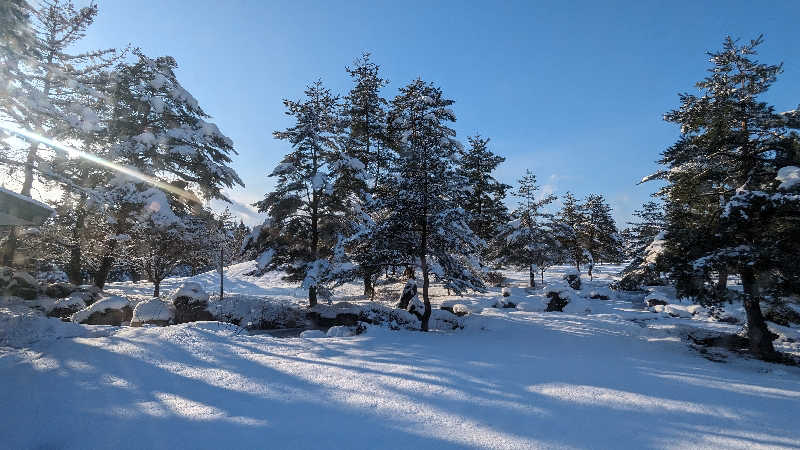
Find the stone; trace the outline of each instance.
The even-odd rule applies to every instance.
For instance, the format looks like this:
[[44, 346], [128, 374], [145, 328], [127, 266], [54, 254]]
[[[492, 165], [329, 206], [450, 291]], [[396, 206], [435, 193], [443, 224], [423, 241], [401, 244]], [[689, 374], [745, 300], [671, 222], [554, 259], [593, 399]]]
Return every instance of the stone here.
[[71, 296], [57, 300], [54, 304], [51, 310], [47, 312], [47, 317], [57, 317], [63, 319], [68, 319], [75, 313], [87, 307], [87, 305], [83, 299], [79, 296], [71, 295]]
[[404, 309], [408, 309], [410, 302], [412, 298], [417, 297], [417, 285], [415, 279], [409, 279], [404, 287], [399, 301], [396, 308]]
[[34, 300], [38, 295], [39, 286], [35, 278], [26, 272], [20, 271], [15, 271], [9, 283], [7, 284], [6, 289], [9, 295], [19, 297], [28, 300]]
[[668, 303], [669, 302], [659, 299], [655, 298], [651, 298], [646, 300], [646, 303], [648, 307], [654, 307], [658, 305], [667, 305]]
[[178, 288], [172, 296], [172, 303], [175, 309], [175, 323], [184, 323], [200, 321], [213, 321], [214, 317], [208, 309], [208, 304], [209, 294], [205, 292], [199, 283], [190, 282], [186, 282]]
[[67, 297], [78, 289], [70, 283], [58, 282], [46, 285], [44, 292], [46, 296], [53, 298], [61, 299]]
[[154, 298], [140, 302], [135, 306], [130, 323], [131, 326], [135, 327], [147, 324], [158, 326], [166, 326], [172, 323], [175, 318], [175, 309], [173, 305], [158, 298]]
[[547, 296], [550, 300], [546, 308], [545, 307], [545, 312], [552, 312], [556, 311], [561, 312], [565, 306], [569, 303], [569, 299], [562, 296], [560, 292], [551, 291], [547, 292]]
[[573, 269], [566, 272], [563, 276], [563, 280], [567, 282], [570, 287], [575, 290], [580, 290], [581, 284], [580, 274], [577, 270]]
[[94, 325], [110, 325], [119, 326], [124, 322], [129, 322], [133, 316], [133, 311], [128, 300], [119, 296], [110, 296], [97, 301], [85, 308], [73, 314], [71, 317], [72, 322]]

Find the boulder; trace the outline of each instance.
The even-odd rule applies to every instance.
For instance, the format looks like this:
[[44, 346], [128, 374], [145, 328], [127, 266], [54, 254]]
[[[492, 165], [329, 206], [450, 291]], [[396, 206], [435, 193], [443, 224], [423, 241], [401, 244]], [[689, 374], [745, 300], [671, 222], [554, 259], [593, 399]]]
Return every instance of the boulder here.
[[173, 305], [158, 298], [154, 298], [140, 302], [135, 306], [130, 323], [131, 326], [135, 327], [147, 324], [159, 326], [166, 326], [172, 323], [175, 318], [175, 309]]
[[337, 302], [330, 305], [319, 304], [313, 307], [306, 317], [313, 322], [317, 327], [326, 328], [336, 326], [353, 326], [357, 324], [360, 319], [362, 311], [360, 307], [348, 302]]
[[63, 319], [68, 319], [75, 313], [87, 307], [86, 302], [79, 296], [72, 295], [65, 298], [60, 299], [56, 301], [51, 309], [47, 313], [47, 317], [57, 317]]
[[103, 292], [99, 287], [91, 285], [92, 286], [85, 286], [79, 287], [69, 296], [78, 296], [88, 305], [92, 304], [103, 297]]
[[202, 287], [199, 283], [191, 282], [185, 282], [172, 294], [171, 298], [175, 311], [175, 323], [184, 323], [200, 321], [211, 321], [215, 318], [208, 309], [208, 303], [209, 295]]
[[299, 337], [304, 338], [310, 339], [311, 338], [322, 338], [326, 337], [326, 333], [321, 330], [318, 330], [315, 329], [311, 330], [306, 330], [300, 333]]
[[425, 307], [423, 302], [419, 298], [416, 294], [415, 296], [411, 298], [409, 302], [408, 301], [407, 311], [414, 315], [421, 321], [425, 311]]
[[658, 305], [667, 305], [668, 303], [669, 302], [656, 298], [650, 298], [645, 300], [648, 307], [654, 307]]
[[78, 288], [70, 283], [62, 282], [58, 282], [50, 284], [45, 286], [44, 292], [48, 297], [60, 299], [67, 297], [78, 289]]
[[563, 280], [574, 290], [580, 290], [581, 284], [580, 273], [575, 269], [568, 269], [563, 276]]
[[14, 273], [13, 269], [6, 267], [0, 267], [0, 290], [4, 290], [12, 280]]
[[15, 271], [10, 281], [6, 286], [6, 290], [9, 295], [19, 297], [28, 300], [34, 300], [38, 295], [38, 284], [34, 277], [26, 272], [20, 271]]
[[461, 304], [457, 304], [452, 306], [452, 310], [450, 312], [459, 317], [465, 316], [466, 315], [470, 313], [469, 308], [465, 305]]
[[72, 322], [93, 325], [112, 325], [119, 326], [124, 322], [129, 322], [133, 316], [133, 311], [128, 300], [119, 296], [110, 296], [97, 301], [85, 308], [73, 314], [71, 317]]
[[507, 297], [511, 296], [511, 291], [509, 287], [503, 287], [501, 292], [503, 297]]
[[336, 326], [329, 328], [326, 334], [327, 337], [350, 337], [356, 335], [355, 331], [350, 328], [352, 327], [342, 326]]
[[404, 309], [408, 309], [410, 301], [415, 297], [417, 297], [417, 285], [415, 279], [409, 279], [404, 287], [399, 301], [396, 308]]
[[551, 312], [556, 311], [561, 312], [565, 306], [569, 303], [569, 298], [564, 296], [558, 292], [551, 291], [546, 294], [549, 299], [548, 305], [545, 309], [545, 312]]

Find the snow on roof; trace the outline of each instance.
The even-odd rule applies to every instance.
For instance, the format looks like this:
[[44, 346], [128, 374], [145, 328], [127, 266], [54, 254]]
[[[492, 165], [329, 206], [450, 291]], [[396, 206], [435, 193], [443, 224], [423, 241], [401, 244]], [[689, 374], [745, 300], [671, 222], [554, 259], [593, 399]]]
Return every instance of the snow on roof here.
[[53, 214], [54, 210], [45, 204], [31, 198], [0, 187], [0, 225], [39, 225], [51, 215]]
[[73, 314], [71, 317], [72, 322], [79, 323], [86, 320], [95, 312], [104, 312], [110, 309], [120, 309], [130, 305], [130, 302], [126, 299], [120, 296], [111, 296], [102, 299], [83, 309]]

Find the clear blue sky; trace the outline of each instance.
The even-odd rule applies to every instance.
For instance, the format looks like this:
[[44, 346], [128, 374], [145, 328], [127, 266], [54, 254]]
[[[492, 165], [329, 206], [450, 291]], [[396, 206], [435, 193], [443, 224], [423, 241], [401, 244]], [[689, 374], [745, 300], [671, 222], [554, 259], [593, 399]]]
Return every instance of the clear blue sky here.
[[394, 97], [398, 87], [419, 76], [442, 87], [446, 96], [455, 100], [456, 128], [462, 140], [476, 132], [492, 138], [492, 150], [508, 159], [497, 171], [498, 179], [511, 184], [529, 168], [557, 194], [570, 190], [580, 196], [593, 192], [605, 194], [614, 208], [618, 222], [622, 222], [658, 188], [655, 184], [635, 185], [641, 177], [655, 171], [659, 153], [677, 138], [677, 128], [662, 121], [662, 114], [678, 105], [678, 91], [694, 92], [693, 84], [704, 76], [708, 63], [704, 51], [719, 49], [726, 34], [748, 40], [763, 32], [766, 40], [760, 51], [762, 62], [785, 62], [784, 72], [766, 99], [783, 111], [800, 104], [800, 1], [637, 1], [623, 2], [569, 1], [480, 2], [476, 1], [430, 2], [183, 1], [99, 1], [100, 13], [85, 42], [87, 47], [138, 46], [151, 56], [172, 55], [179, 63], [178, 77], [225, 133], [233, 139], [239, 154], [233, 165], [248, 186], [233, 193], [234, 199], [245, 204], [260, 199], [272, 184], [266, 176], [288, 149], [285, 143], [272, 139], [271, 133], [288, 125], [280, 99], [301, 97], [305, 85], [318, 78], [335, 91], [344, 94], [350, 86], [344, 67], [363, 51], [369, 51], [391, 83], [385, 90], [386, 98]]

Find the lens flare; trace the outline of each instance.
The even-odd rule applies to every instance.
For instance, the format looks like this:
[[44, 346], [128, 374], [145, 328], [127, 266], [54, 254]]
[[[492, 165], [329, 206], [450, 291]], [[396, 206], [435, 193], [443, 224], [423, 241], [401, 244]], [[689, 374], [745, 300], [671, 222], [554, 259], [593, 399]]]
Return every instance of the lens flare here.
[[72, 158], [81, 158], [96, 164], [140, 180], [163, 190], [184, 198], [193, 202], [201, 203], [197, 196], [190, 192], [159, 180], [135, 169], [118, 164], [93, 154], [82, 151], [36, 133], [14, 127], [6, 123], [0, 122], [0, 128], [23, 139], [30, 141], [35, 141], [50, 147], [56, 149], [66, 152]]

